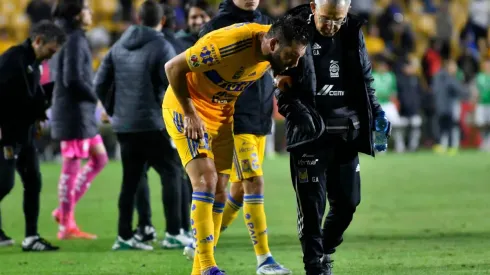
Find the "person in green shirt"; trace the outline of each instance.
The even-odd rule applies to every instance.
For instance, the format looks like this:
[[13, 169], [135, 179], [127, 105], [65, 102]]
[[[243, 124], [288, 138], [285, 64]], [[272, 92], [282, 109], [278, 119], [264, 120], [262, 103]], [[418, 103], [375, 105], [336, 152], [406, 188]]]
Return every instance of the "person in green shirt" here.
[[486, 151], [490, 151], [490, 57], [488, 57], [484, 60], [483, 60], [481, 72], [477, 74], [476, 79], [476, 84], [478, 92], [478, 101], [477, 106], [475, 112], [475, 124], [481, 129], [484, 139], [481, 145], [481, 149]]
[[395, 74], [392, 71], [386, 58], [382, 56], [375, 57], [374, 69], [372, 75], [374, 80], [373, 84], [376, 96], [387, 118], [391, 123], [393, 128], [392, 131], [392, 136], [395, 142], [395, 152], [405, 152], [405, 144], [402, 130], [406, 126], [402, 125], [402, 121], [399, 114], [398, 108], [394, 102], [397, 102], [397, 82]]

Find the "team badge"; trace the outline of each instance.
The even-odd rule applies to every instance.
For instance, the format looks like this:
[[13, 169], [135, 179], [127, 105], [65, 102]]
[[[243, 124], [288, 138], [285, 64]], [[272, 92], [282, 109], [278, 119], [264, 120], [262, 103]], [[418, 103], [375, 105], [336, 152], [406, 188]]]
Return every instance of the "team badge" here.
[[242, 166], [241, 168], [242, 172], [251, 172], [251, 167], [250, 162], [247, 158], [246, 160], [241, 160], [241, 166]]
[[208, 48], [207, 46], [203, 47], [200, 55], [200, 56], [202, 60], [202, 64], [203, 63], [209, 66], [213, 64], [215, 59], [213, 58], [212, 53]]
[[308, 176], [307, 169], [305, 168], [299, 168], [298, 171], [298, 177], [299, 183], [307, 183], [308, 181]]
[[333, 78], [338, 78], [339, 76], [340, 67], [339, 66], [338, 61], [331, 60], [330, 63], [330, 67], [329, 69], [330, 73], [330, 77]]
[[189, 60], [190, 63], [192, 67], [196, 68], [200, 66], [200, 63], [198, 57], [196, 55], [192, 55]]
[[13, 146], [4, 146], [3, 149], [4, 159], [7, 160], [11, 160], [15, 158], [15, 154]]

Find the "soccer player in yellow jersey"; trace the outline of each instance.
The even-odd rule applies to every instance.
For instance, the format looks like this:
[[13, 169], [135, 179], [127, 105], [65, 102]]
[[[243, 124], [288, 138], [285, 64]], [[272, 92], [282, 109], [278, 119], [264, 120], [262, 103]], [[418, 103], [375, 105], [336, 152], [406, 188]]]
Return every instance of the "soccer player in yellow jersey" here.
[[[273, 25], [245, 24], [237, 24], [214, 31], [201, 38], [193, 47], [169, 61], [164, 67], [170, 84], [163, 101], [163, 115], [167, 130], [173, 140], [193, 186], [191, 224], [196, 244], [196, 253], [191, 275], [224, 275], [217, 266], [214, 256], [214, 247], [219, 237], [223, 209], [226, 198], [226, 188], [232, 164], [234, 145], [232, 128], [234, 103], [239, 94], [270, 69], [279, 73], [290, 67], [295, 67], [305, 52], [309, 34], [306, 21], [296, 17], [286, 16], [276, 21]], [[266, 228], [255, 227], [256, 237], [266, 234]], [[278, 264], [273, 262], [267, 264]]]

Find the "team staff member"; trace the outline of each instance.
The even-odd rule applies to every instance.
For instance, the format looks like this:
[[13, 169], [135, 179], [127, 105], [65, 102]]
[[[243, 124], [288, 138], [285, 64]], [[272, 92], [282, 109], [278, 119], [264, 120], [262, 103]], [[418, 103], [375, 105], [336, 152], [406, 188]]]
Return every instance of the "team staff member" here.
[[[222, 230], [226, 229], [238, 215], [240, 208], [244, 204], [244, 216], [246, 223], [262, 224], [266, 226], [266, 217], [263, 205], [263, 186], [264, 182], [263, 178], [262, 163], [264, 156], [266, 140], [266, 136], [271, 130], [271, 120], [273, 108], [273, 80], [270, 74], [266, 74], [245, 90], [237, 100], [233, 117], [234, 130], [235, 156], [230, 177], [231, 185], [224, 211], [222, 225]], [[260, 0], [226, 0], [221, 3], [218, 15], [205, 25], [200, 34], [201, 37], [210, 32], [236, 23], [249, 22], [254, 22], [262, 24], [271, 24], [272, 20], [257, 10]], [[258, 274], [290, 274], [290, 270], [280, 265], [262, 265], [267, 261], [274, 261], [269, 247], [267, 234], [254, 236], [253, 231], [249, 231], [257, 259]], [[193, 251], [187, 247], [185, 253], [192, 257]], [[258, 204], [263, 207], [251, 208], [251, 204]], [[237, 72], [236, 78], [243, 74], [243, 70]]]
[[[40, 84], [41, 73], [40, 68], [42, 61], [51, 58], [64, 42], [66, 38], [64, 33], [59, 27], [48, 21], [42, 21], [33, 27], [30, 37], [21, 44], [13, 47], [0, 56], [0, 147], [1, 151], [0, 160], [0, 203], [14, 186], [16, 168], [24, 185], [23, 201], [25, 221], [25, 239], [22, 243], [22, 250], [27, 251], [49, 251], [59, 249], [38, 235], [38, 220], [40, 204], [40, 194], [42, 181], [36, 149], [33, 142], [35, 122], [46, 119], [45, 111], [49, 107], [50, 99], [48, 95], [52, 90], [52, 85], [49, 86], [51, 90], [44, 90]], [[12, 240], [5, 235], [0, 226], [0, 244], [13, 244]]]
[[[374, 119], [382, 110], [375, 96], [372, 86], [371, 64], [368, 57], [361, 28], [363, 21], [348, 13], [351, 0], [317, 0], [307, 5], [299, 6], [289, 12], [311, 19], [312, 38], [302, 65], [286, 73], [291, 77], [277, 77], [278, 86], [286, 92], [278, 93], [278, 105], [280, 113], [286, 117], [288, 149], [291, 153], [290, 161], [292, 182], [297, 196], [299, 237], [302, 245], [304, 266], [308, 275], [331, 274], [332, 266], [330, 256], [343, 239], [343, 234], [349, 225], [360, 200], [360, 170], [358, 152], [374, 156], [372, 136]], [[330, 209], [322, 229], [322, 224], [327, 198], [330, 205]], [[318, 115], [323, 123], [318, 123]]]
[[[176, 55], [170, 43], [166, 42], [161, 32], [163, 12], [162, 6], [153, 0], [146, 0], [139, 9], [139, 17], [140, 25], [131, 26], [114, 45], [104, 59], [95, 79], [95, 89], [101, 98], [107, 98], [103, 95], [114, 83], [115, 99], [113, 120], [112, 125], [120, 143], [123, 169], [123, 180], [119, 202], [119, 235], [113, 247], [115, 251], [129, 248], [151, 251], [152, 247], [143, 243], [143, 235], [146, 230], [140, 227], [151, 225], [151, 221], [141, 224], [137, 233], [133, 235], [132, 224], [132, 218], [135, 196], [141, 176], [146, 172], [146, 165], [151, 166], [159, 173], [163, 189], [163, 199], [167, 229], [162, 245], [167, 248], [172, 248], [178, 244], [180, 248], [188, 244], [193, 240], [181, 233], [181, 199], [182, 185], [181, 168], [176, 150], [172, 145], [161, 116], [161, 104], [168, 81], [164, 72], [164, 64]], [[186, 212], [191, 211], [187, 207]]]
[[[198, 245], [192, 274], [223, 275], [217, 267], [214, 255], [214, 246], [218, 239], [221, 227], [222, 214], [226, 197], [225, 190], [231, 168], [234, 148], [232, 128], [234, 105], [237, 97], [249, 86], [259, 79], [270, 69], [280, 72], [289, 67], [295, 67], [304, 52], [307, 41], [306, 21], [288, 16], [279, 20], [272, 25], [248, 24], [236, 24], [210, 33], [203, 37], [193, 46], [167, 63], [165, 67], [170, 86], [165, 95], [163, 103], [163, 116], [168, 131], [175, 143], [183, 164], [187, 171], [193, 186], [191, 221], [195, 239]], [[266, 227], [261, 224], [252, 224], [257, 235], [266, 234]], [[263, 207], [257, 199], [256, 208]], [[264, 265], [277, 264], [268, 260]]]

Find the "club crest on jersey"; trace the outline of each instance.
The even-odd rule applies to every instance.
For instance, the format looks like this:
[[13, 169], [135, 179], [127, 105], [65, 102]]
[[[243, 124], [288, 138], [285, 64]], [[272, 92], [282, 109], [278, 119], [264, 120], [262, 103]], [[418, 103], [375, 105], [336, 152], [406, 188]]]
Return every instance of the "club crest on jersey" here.
[[200, 63], [198, 58], [197, 55], [192, 55], [189, 60], [189, 64], [190, 63], [192, 67], [196, 68], [200, 66]]
[[246, 160], [241, 160], [241, 168], [242, 172], [251, 172], [252, 169], [251, 168], [250, 162], [247, 158]]
[[240, 69], [233, 75], [232, 79], [236, 80], [240, 79], [240, 76], [241, 78], [243, 74], [245, 70], [245, 68], [244, 67], [240, 67]]
[[307, 169], [305, 168], [299, 168], [298, 171], [298, 177], [299, 183], [307, 183], [308, 181], [308, 176]]
[[333, 78], [337, 78], [339, 77], [339, 73], [340, 69], [339, 62], [337, 61], [331, 60], [330, 62], [330, 66], [329, 70], [330, 72], [330, 77]]

